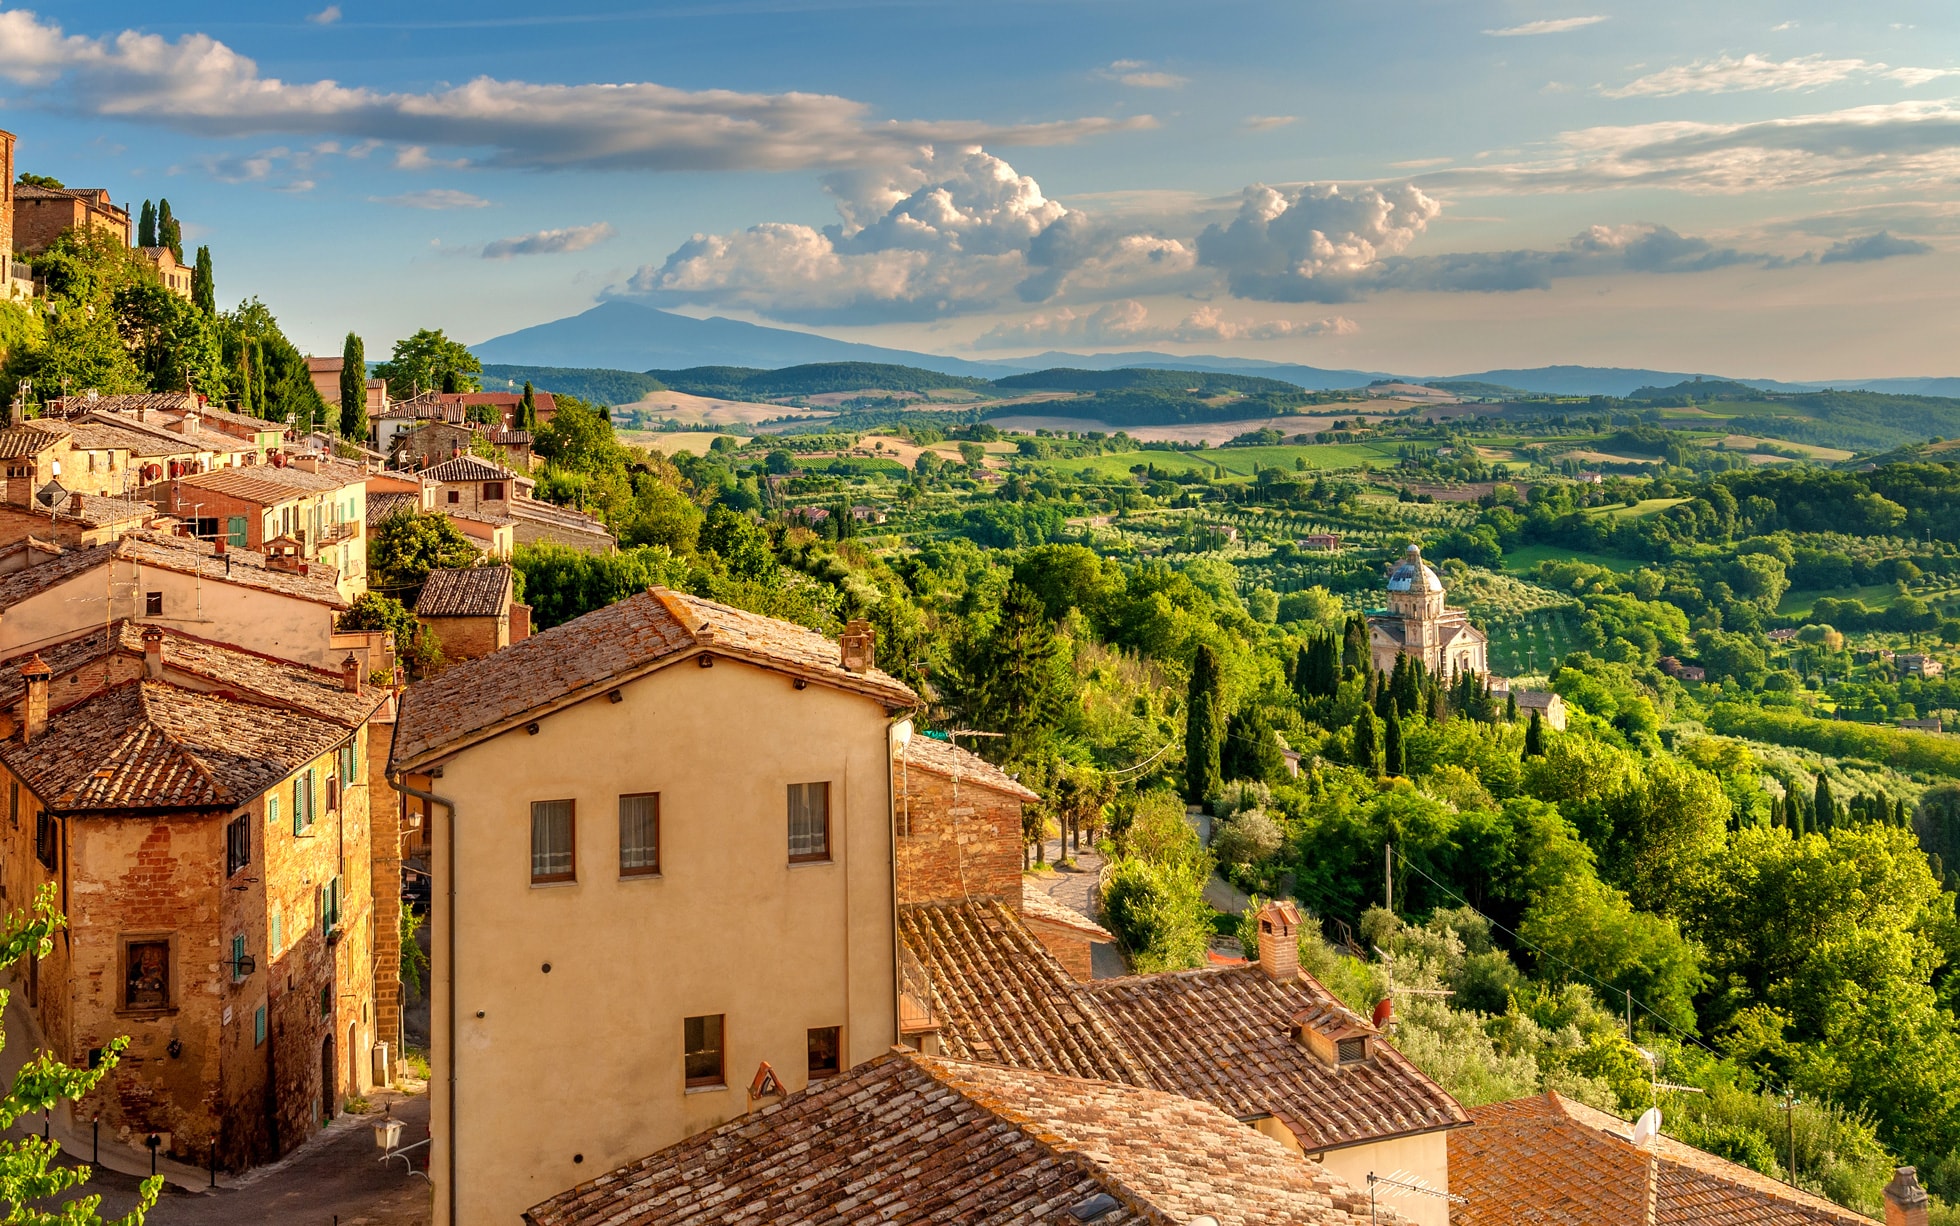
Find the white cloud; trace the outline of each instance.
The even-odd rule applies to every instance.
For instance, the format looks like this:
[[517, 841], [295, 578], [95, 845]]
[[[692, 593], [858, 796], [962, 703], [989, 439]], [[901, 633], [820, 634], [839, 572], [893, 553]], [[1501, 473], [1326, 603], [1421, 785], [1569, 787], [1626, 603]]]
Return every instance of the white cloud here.
[[1321, 286], [1337, 285], [1407, 248], [1441, 212], [1441, 205], [1414, 187], [1352, 187], [1309, 185], [1289, 192], [1261, 185], [1244, 189], [1238, 214], [1229, 224], [1209, 225], [1197, 238], [1199, 263], [1222, 271], [1233, 294], [1268, 300], [1323, 300]]
[[1500, 37], [1533, 36], [1567, 32], [1605, 22], [1609, 18], [1604, 15], [1584, 16], [1533, 21], [1506, 28], [1484, 30], [1485, 35]]
[[485, 245], [479, 253], [483, 259], [504, 260], [518, 256], [567, 253], [587, 249], [614, 236], [615, 230], [611, 223], [602, 222], [576, 227], [543, 230], [529, 234], [496, 240]]
[[1419, 187], [1457, 192], [1575, 192], [1637, 187], [1665, 187], [1698, 192], [1731, 193], [1815, 186], [1848, 187], [1894, 181], [1918, 184], [1951, 180], [1960, 174], [1960, 99], [1906, 101], [1744, 123], [1673, 122], [1582, 129], [1562, 134], [1552, 148], [1537, 158], [1510, 163], [1438, 171], [1417, 179]]
[[387, 204], [403, 207], [434, 211], [483, 208], [489, 205], [490, 201], [470, 193], [454, 189], [426, 189], [388, 197], [369, 197], [370, 202]]
[[1189, 78], [1155, 67], [1148, 61], [1120, 59], [1098, 70], [1096, 75], [1107, 80], [1113, 80], [1132, 87], [1157, 89], [1176, 88], [1189, 83]]
[[1171, 326], [1154, 324], [1145, 305], [1133, 299], [1126, 299], [1081, 312], [1066, 307], [1050, 312], [1039, 312], [1023, 320], [999, 324], [980, 335], [973, 343], [976, 348], [1018, 348], [1060, 345], [1112, 346], [1173, 342], [1182, 343], [1253, 341], [1351, 334], [1360, 330], [1353, 320], [1339, 316], [1303, 321], [1283, 319], [1245, 322], [1227, 319], [1217, 308], [1205, 305]]
[[1248, 116], [1242, 122], [1243, 126], [1250, 130], [1259, 131], [1269, 130], [1290, 125], [1297, 121], [1297, 117], [1290, 115], [1269, 115], [1267, 116]]
[[1752, 91], [1793, 91], [1817, 89], [1857, 77], [1879, 77], [1915, 86], [1952, 74], [1952, 70], [1897, 68], [1856, 58], [1832, 59], [1817, 54], [1778, 61], [1752, 53], [1740, 57], [1724, 56], [1660, 70], [1618, 88], [1601, 90], [1608, 98], [1669, 97], [1693, 93], [1722, 93]]
[[331, 4], [322, 10], [309, 15], [306, 19], [309, 23], [319, 25], [328, 25], [340, 22], [342, 15], [341, 7], [337, 4]]
[[530, 168], [572, 167], [653, 170], [807, 169], [905, 163], [923, 146], [939, 143], [1019, 146], [1064, 144], [1102, 134], [1155, 126], [1152, 117], [1097, 117], [1008, 125], [962, 120], [878, 120], [862, 102], [833, 95], [678, 89], [650, 83], [556, 85], [483, 78], [429, 93], [387, 92], [325, 80], [293, 83], [261, 75], [255, 62], [205, 34], [187, 34], [175, 41], [131, 30], [103, 39], [70, 34], [26, 9], [0, 10], [0, 77], [29, 88], [31, 102], [99, 117], [156, 124], [201, 135], [231, 137], [277, 133], [376, 140], [412, 147], [468, 150], [473, 163]]

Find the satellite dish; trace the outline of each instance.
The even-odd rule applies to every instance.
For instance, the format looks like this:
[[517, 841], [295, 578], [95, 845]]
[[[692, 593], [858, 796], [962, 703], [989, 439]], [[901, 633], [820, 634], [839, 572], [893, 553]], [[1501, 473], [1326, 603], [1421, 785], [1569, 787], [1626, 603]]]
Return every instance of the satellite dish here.
[[1641, 1115], [1634, 1125], [1631, 1140], [1637, 1146], [1644, 1148], [1650, 1145], [1659, 1132], [1662, 1121], [1661, 1111], [1657, 1108], [1650, 1108]]

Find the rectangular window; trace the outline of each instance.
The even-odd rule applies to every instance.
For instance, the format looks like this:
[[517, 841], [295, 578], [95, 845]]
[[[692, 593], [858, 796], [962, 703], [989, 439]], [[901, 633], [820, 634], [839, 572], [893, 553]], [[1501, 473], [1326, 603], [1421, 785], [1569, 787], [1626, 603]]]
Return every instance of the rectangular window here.
[[625, 876], [659, 874], [659, 795], [655, 793], [619, 796], [620, 875]]
[[492, 501], [504, 499], [504, 486], [502, 482], [484, 482], [482, 489], [482, 499]]
[[788, 785], [788, 828], [789, 858], [791, 862], [825, 861], [830, 858], [828, 838], [829, 806], [829, 784], [825, 782]]
[[828, 1027], [812, 1028], [808, 1030], [808, 1075], [812, 1080], [837, 1074], [841, 1071], [841, 1027]]
[[531, 846], [531, 879], [534, 884], [575, 880], [574, 838], [575, 830], [575, 802], [567, 799], [533, 802], [531, 806], [532, 823]]
[[245, 516], [230, 516], [227, 520], [226, 533], [227, 541], [230, 546], [238, 548], [246, 548], [248, 544], [247, 520]]
[[159, 591], [151, 591], [145, 593], [145, 616], [156, 617], [163, 615], [163, 593]]
[[276, 906], [272, 911], [270, 917], [270, 935], [268, 953], [268, 957], [275, 957], [283, 951], [283, 912]]
[[133, 1010], [162, 1009], [170, 1006], [171, 952], [169, 939], [131, 940], [125, 944], [125, 966], [123, 1008]]
[[234, 936], [232, 943], [231, 973], [232, 983], [240, 983], [245, 979], [246, 975], [242, 965], [247, 955], [246, 938], [242, 933]]
[[723, 1014], [687, 1018], [684, 1023], [685, 1081], [687, 1086], [719, 1086], [725, 1083], [723, 1072]]
[[316, 769], [309, 767], [297, 775], [294, 782], [293, 813], [293, 826], [295, 835], [302, 834], [311, 827], [315, 819], [315, 807], [317, 803]]
[[343, 789], [354, 786], [358, 781], [357, 770], [358, 764], [357, 743], [351, 741], [337, 752], [337, 762]]
[[327, 812], [335, 812], [340, 808], [341, 792], [341, 785], [339, 776], [335, 774], [327, 776], [325, 791], [325, 807]]
[[319, 888], [319, 912], [322, 935], [331, 935], [339, 928], [341, 917], [341, 877], [335, 876]]
[[42, 865], [52, 871], [59, 867], [59, 830], [58, 821], [46, 812], [37, 810], [36, 817], [36, 854]]
[[456, 504], [460, 503], [460, 490], [451, 489], [447, 491], [447, 502], [451, 504]]
[[251, 818], [249, 812], [240, 814], [226, 826], [226, 877], [234, 875], [251, 862]]
[[332, 1006], [332, 992], [329, 985], [321, 985], [318, 994], [319, 1017], [326, 1018], [331, 1014]]
[[266, 1006], [260, 1004], [255, 1011], [254, 1020], [254, 1036], [255, 1046], [263, 1045], [267, 1037], [267, 1011]]
[[280, 799], [275, 793], [267, 796], [266, 807], [268, 822], [276, 825], [280, 819]]

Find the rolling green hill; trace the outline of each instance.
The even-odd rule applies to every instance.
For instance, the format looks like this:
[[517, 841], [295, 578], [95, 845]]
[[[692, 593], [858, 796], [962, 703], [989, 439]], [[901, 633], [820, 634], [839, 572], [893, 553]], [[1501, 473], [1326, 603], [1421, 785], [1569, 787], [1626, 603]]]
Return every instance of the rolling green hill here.
[[646, 373], [671, 389], [691, 394], [742, 400], [753, 400], [867, 390], [895, 392], [924, 392], [949, 388], [984, 390], [990, 386], [985, 379], [943, 374], [906, 366], [857, 362], [807, 364], [772, 370], [723, 366], [708, 366], [677, 370], [654, 370]]
[[665, 386], [657, 379], [643, 373], [597, 368], [573, 368], [486, 364], [482, 370], [482, 382], [486, 390], [504, 390], [507, 382], [520, 388], [527, 379], [539, 390], [571, 396], [594, 403], [613, 405], [629, 404]]
[[1133, 391], [1178, 394], [1216, 395], [1226, 393], [1297, 395], [1302, 391], [1296, 384], [1258, 376], [1209, 372], [1138, 368], [1099, 370], [1056, 368], [996, 379], [993, 386], [1006, 390], [1030, 390], [1087, 392], [1110, 392]]
[[1135, 389], [1102, 392], [1065, 399], [1019, 403], [998, 408], [988, 416], [1053, 417], [1099, 421], [1113, 428], [1247, 421], [1291, 413], [1306, 401], [1306, 394], [1293, 389], [1285, 393], [1263, 393], [1218, 399], [1172, 391]]

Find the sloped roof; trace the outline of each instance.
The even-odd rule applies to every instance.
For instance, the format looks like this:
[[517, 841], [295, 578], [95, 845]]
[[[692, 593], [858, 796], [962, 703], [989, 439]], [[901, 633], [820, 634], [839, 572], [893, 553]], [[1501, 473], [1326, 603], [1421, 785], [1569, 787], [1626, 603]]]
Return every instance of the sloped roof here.
[[0, 458], [10, 459], [34, 456], [61, 446], [71, 433], [63, 422], [36, 419], [35, 421], [0, 428]]
[[268, 505], [291, 499], [332, 492], [361, 481], [362, 477], [335, 472], [318, 473], [292, 466], [252, 465], [243, 467], [227, 468], [180, 478], [177, 485], [183, 489], [207, 491], [262, 505]]
[[789, 670], [818, 682], [871, 697], [892, 707], [913, 707], [918, 697], [902, 683], [875, 668], [859, 674], [843, 669], [837, 643], [806, 628], [658, 586], [533, 636], [482, 659], [465, 662], [410, 687], [404, 698], [391, 758], [399, 767], [467, 744], [535, 712], [604, 691], [667, 660], [697, 650]]
[[940, 1038], [947, 1055], [1025, 1069], [1146, 1086], [1155, 1082], [1101, 1009], [1076, 997], [1074, 980], [999, 900], [987, 899], [963, 902], [902, 905], [899, 911], [900, 940], [921, 961], [931, 986], [933, 1016], [941, 1025]]
[[276, 432], [283, 434], [288, 428], [286, 423], [214, 407], [207, 404], [197, 409], [196, 413], [201, 420], [220, 422], [255, 432]]
[[[1273, 1141], [1203, 1104], [1154, 1091], [894, 1052], [556, 1196], [525, 1214], [532, 1226], [706, 1226], [710, 1223], [972, 1223], [981, 1226], [1081, 1226], [1071, 1209], [1101, 1195], [1109, 1208], [1092, 1216], [1098, 1226], [1185, 1222], [1207, 1214], [1221, 1226], [1359, 1226], [1370, 1221], [1368, 1197]], [[1396, 1224], [1403, 1219], [1384, 1209], [1374, 1220]]]
[[1115, 942], [1114, 935], [1085, 915], [1059, 902], [1041, 889], [1039, 883], [1032, 879], [1023, 878], [1022, 913], [1025, 920], [1037, 920], [1069, 928], [1089, 940]]
[[0, 760], [52, 811], [64, 813], [231, 807], [245, 803], [299, 768], [347, 740], [349, 729], [299, 711], [255, 704], [146, 679], [121, 684], [53, 713], [44, 733], [25, 744], [19, 731], [0, 745]]
[[456, 569], [439, 569], [431, 572], [420, 593], [415, 611], [418, 617], [498, 616], [508, 611], [512, 592], [512, 570], [507, 564]]
[[958, 780], [962, 783], [1007, 795], [1026, 802], [1039, 801], [1038, 795], [983, 758], [946, 741], [919, 733], [908, 740], [903, 751], [903, 760], [909, 769], [919, 769]]
[[578, 510], [528, 498], [517, 498], [508, 501], [507, 508], [511, 517], [541, 523], [556, 529], [588, 533], [614, 539], [602, 520]]
[[0, 611], [96, 567], [122, 560], [308, 600], [339, 609], [347, 605], [336, 586], [337, 571], [327, 564], [313, 564], [306, 575], [268, 568], [263, 554], [233, 547], [220, 557], [210, 542], [188, 537], [166, 536], [152, 532], [132, 532], [110, 543], [70, 549], [37, 564], [0, 577]]
[[1644, 1222], [1660, 1226], [1868, 1226], [1872, 1219], [1662, 1135], [1643, 1148], [1632, 1144], [1630, 1124], [1552, 1092], [1472, 1109], [1475, 1126], [1449, 1134], [1451, 1190], [1469, 1202], [1452, 1208], [1452, 1222], [1466, 1226], [1608, 1226]]
[[366, 496], [366, 520], [371, 527], [396, 514], [414, 514], [421, 510], [421, 495], [413, 493], [393, 491], [379, 492], [369, 491]]
[[1309, 975], [1281, 984], [1253, 964], [1124, 977], [1077, 984], [1077, 991], [1106, 1010], [1114, 1026], [1161, 1086], [1214, 1103], [1242, 1120], [1268, 1114], [1280, 1120], [1308, 1152], [1464, 1124], [1470, 1118], [1452, 1098], [1386, 1043], [1376, 1043], [1372, 1059], [1337, 1069], [1326, 1064], [1291, 1037], [1294, 1017], [1313, 1012], [1335, 1024], [1368, 1026]]
[[471, 454], [463, 454], [420, 471], [419, 476], [426, 481], [445, 482], [461, 482], [529, 480], [516, 472]]

